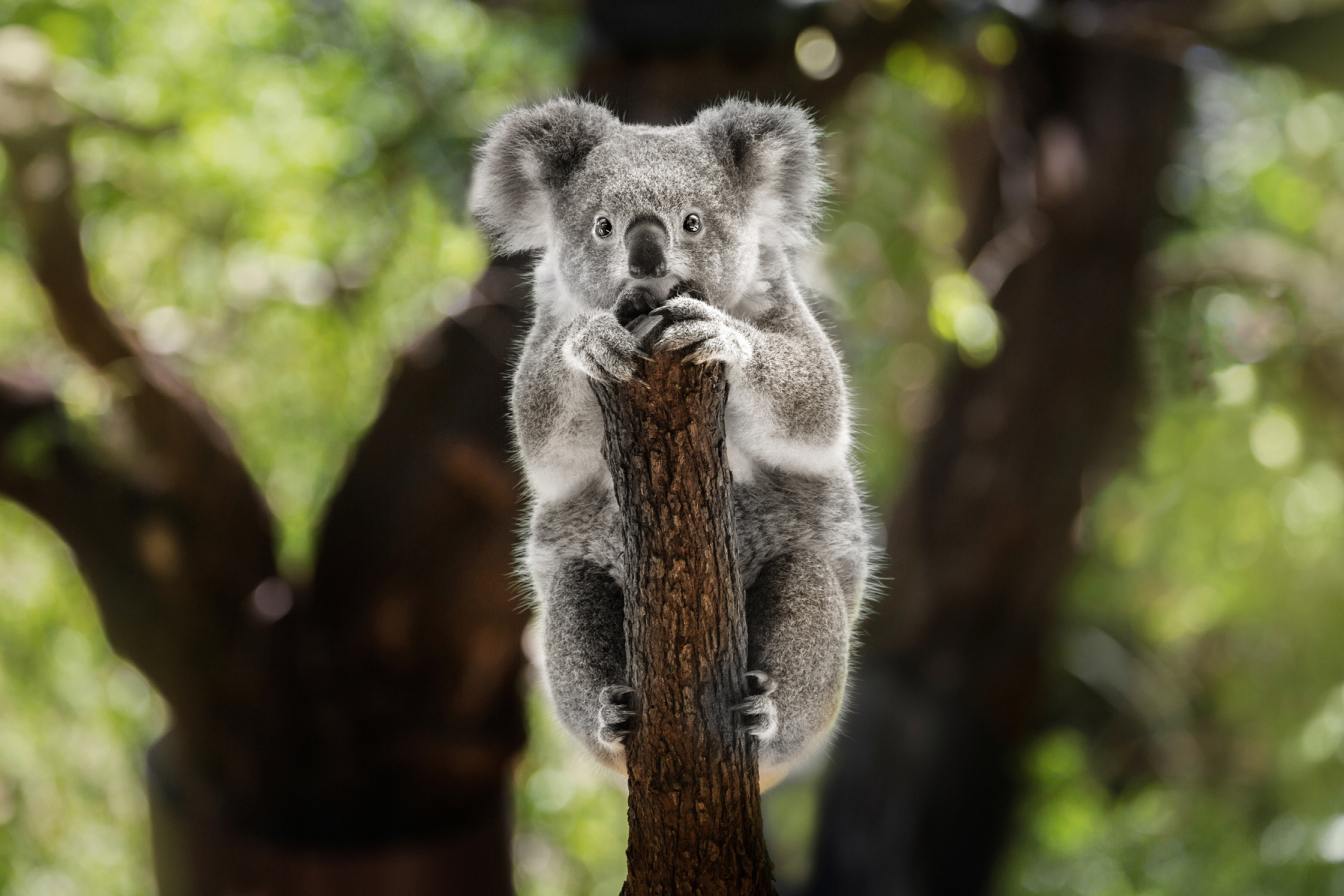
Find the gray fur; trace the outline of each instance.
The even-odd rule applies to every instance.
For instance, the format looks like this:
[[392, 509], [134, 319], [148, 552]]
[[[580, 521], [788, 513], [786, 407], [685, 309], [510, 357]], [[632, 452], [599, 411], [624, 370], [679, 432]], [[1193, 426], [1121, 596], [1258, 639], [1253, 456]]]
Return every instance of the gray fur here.
[[[727, 451], [733, 475], [738, 560], [747, 591], [750, 675], [738, 708], [745, 728], [759, 738], [763, 780], [770, 781], [826, 740], [841, 706], [851, 633], [865, 586], [870, 548], [849, 455], [851, 425], [842, 367], [834, 348], [803, 299], [796, 277], [794, 251], [812, 238], [823, 190], [817, 130], [806, 113], [794, 107], [730, 101], [704, 111], [692, 123], [671, 128], [625, 125], [592, 103], [562, 100], [512, 112], [495, 126], [484, 145], [471, 190], [471, 206], [486, 232], [506, 249], [541, 249], [534, 280], [535, 317], [515, 374], [512, 398], [515, 435], [535, 504], [524, 559], [543, 616], [546, 681], [560, 718], [604, 763], [622, 766], [621, 738], [638, 716], [625, 685], [623, 630], [623, 543], [610, 478], [601, 454], [602, 419], [587, 378], [620, 381], [630, 378], [638, 352], [689, 349], [687, 363], [724, 361], [728, 372]], [[633, 279], [624, 236], [654, 220], [668, 271], [665, 277]], [[649, 345], [641, 345], [617, 316], [618, 306], [638, 293], [667, 321]], [[704, 222], [698, 234], [681, 226], [691, 212]]]

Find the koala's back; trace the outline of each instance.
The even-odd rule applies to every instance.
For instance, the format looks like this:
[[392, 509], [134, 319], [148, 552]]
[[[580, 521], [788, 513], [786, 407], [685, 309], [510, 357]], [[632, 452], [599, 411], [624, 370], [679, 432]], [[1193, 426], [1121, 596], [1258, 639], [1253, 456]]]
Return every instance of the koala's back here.
[[[744, 587], [750, 587], [766, 562], [789, 552], [808, 551], [829, 560], [853, 612], [863, 590], [868, 561], [865, 517], [854, 480], [847, 470], [828, 476], [804, 476], [758, 469], [749, 481], [733, 484], [737, 560]], [[564, 499], [535, 505], [527, 549], [527, 562], [543, 600], [546, 584], [564, 562], [580, 558], [608, 570], [618, 585], [625, 588], [624, 546], [621, 518], [609, 480], [603, 477]]]

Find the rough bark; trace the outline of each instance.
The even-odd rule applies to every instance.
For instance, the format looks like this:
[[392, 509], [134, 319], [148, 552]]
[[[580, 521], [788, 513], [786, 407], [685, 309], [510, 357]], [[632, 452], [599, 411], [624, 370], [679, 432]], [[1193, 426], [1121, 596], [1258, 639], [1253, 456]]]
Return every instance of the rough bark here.
[[694, 366], [664, 354], [644, 364], [643, 379], [616, 386], [595, 385], [606, 427], [604, 450], [623, 520], [626, 564], [625, 615], [627, 671], [636, 694], [637, 721], [626, 748], [629, 793], [628, 896], [675, 894], [772, 894], [770, 864], [763, 838], [755, 745], [735, 722], [731, 706], [746, 697], [747, 637], [744, 594], [735, 560], [731, 480], [724, 453], [726, 383], [722, 365]]
[[[959, 173], [968, 207], [966, 253], [972, 272], [998, 271], [1002, 287], [986, 279], [1004, 335], [1002, 350], [987, 367], [951, 362], [942, 381], [937, 415], [926, 433], [889, 527], [889, 593], [871, 618], [845, 733], [837, 742], [825, 791], [812, 892], [819, 894], [973, 895], [988, 892], [1009, 834], [1020, 788], [1018, 761], [1038, 722], [1051, 637], [1063, 580], [1076, 551], [1072, 535], [1077, 513], [1133, 430], [1137, 330], [1145, 300], [1137, 272], [1155, 209], [1155, 188], [1184, 101], [1181, 74], [1165, 62], [1058, 33], [1024, 34], [1017, 59], [997, 80], [996, 132], [983, 123], [953, 140], [991, 141], [990, 146], [954, 147], [953, 159], [974, 161]], [[997, 238], [1015, 231], [1031, 234], [1027, 240]]]

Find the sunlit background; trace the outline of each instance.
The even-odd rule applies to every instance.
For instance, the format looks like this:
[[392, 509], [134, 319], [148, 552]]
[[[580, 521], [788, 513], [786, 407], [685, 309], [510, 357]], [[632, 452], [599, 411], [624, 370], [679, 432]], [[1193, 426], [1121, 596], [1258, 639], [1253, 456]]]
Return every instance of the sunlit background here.
[[[1146, 388], [1136, 449], [1090, 501], [1075, 528], [1083, 559], [1067, 584], [1050, 727], [1027, 757], [1032, 785], [1002, 892], [1106, 896], [1344, 894], [1344, 372], [1332, 359], [1344, 344], [1344, 87], [1197, 48], [1186, 55], [1194, 105], [1163, 179], [1147, 280], [1156, 297], [1142, 336]], [[515, 102], [567, 90], [580, 37], [575, 14], [558, 5], [533, 13], [441, 0], [358, 0], [288, 4], [279, 0], [0, 0], [0, 21], [35, 28], [54, 50], [58, 89], [78, 111], [75, 144], [85, 243], [101, 296], [196, 385], [223, 418], [277, 514], [284, 563], [306, 562], [312, 527], [352, 442], [372, 417], [395, 351], [460, 301], [488, 256], [462, 205], [471, 147], [485, 125]], [[954, 248], [963, 226], [943, 146], [948, 121], [981, 113], [985, 96], [960, 63], [914, 43], [896, 43], [878, 68], [857, 80], [825, 122], [836, 193], [826, 227], [825, 275], [837, 302], [830, 312], [862, 407], [862, 451], [873, 496], [894, 495], [931, 408], [938, 369], [948, 352], [984, 364], [1008, 337]], [[140, 896], [153, 890], [142, 766], [145, 748], [165, 725], [165, 709], [142, 678], [112, 654], [67, 549], [44, 527], [11, 504], [0, 503], [0, 894]], [[562, 736], [534, 694], [528, 751], [516, 777], [518, 887], [523, 894], [615, 894], [624, 876], [624, 794]], [[0, 210], [0, 363], [50, 378], [81, 425], [95, 426], [111, 400], [110, 387], [62, 349], [30, 272], [14, 216]], [[766, 797], [767, 832], [781, 879], [806, 874], [816, 774], [796, 778]], [[825, 27], [797, 34], [796, 64], [811, 77], [828, 78], [842, 52]], [[988, 65], [1008, 64], [1016, 50], [1013, 33], [988, 9], [970, 43]], [[1292, 15], [1296, 3], [1240, 4], [1235, 15]]]

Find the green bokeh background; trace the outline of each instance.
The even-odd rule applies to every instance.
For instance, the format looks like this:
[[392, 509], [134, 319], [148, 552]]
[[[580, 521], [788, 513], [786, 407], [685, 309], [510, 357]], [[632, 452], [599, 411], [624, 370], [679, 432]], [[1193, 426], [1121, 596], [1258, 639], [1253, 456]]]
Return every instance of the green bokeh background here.
[[[1142, 336], [1147, 387], [1136, 448], [1111, 481], [1099, 483], [1075, 529], [1082, 560], [1069, 582], [1059, 640], [1054, 721], [1028, 758], [1033, 789], [1003, 881], [1004, 893], [1085, 896], [1344, 894], [1344, 368], [1327, 364], [1344, 346], [1344, 95], [1279, 67], [1246, 67], [1207, 51], [1189, 54], [1194, 108], [1164, 180], [1149, 275], [1156, 299]], [[284, 562], [305, 563], [315, 522], [352, 441], [371, 419], [395, 350], [461, 301], [487, 255], [461, 205], [472, 143], [489, 120], [514, 103], [566, 89], [580, 39], [573, 13], [560, 8], [525, 15], [446, 0], [359, 0], [289, 4], [271, 0], [0, 0], [0, 23], [23, 23], [44, 34], [58, 56], [58, 87], [82, 115], [75, 146], [87, 248], [100, 296], [191, 379], [222, 417], [278, 515]], [[963, 225], [945, 168], [944, 124], [983, 110], [982, 87], [928, 48], [897, 44], [882, 68], [860, 79], [825, 124], [836, 190], [825, 237], [831, 320], [853, 373], [867, 480], [878, 503], [894, 494], [931, 407], [938, 368], [953, 351], [974, 362], [990, 358], [1004, 335], [952, 247]], [[0, 894], [137, 896], [152, 892], [142, 753], [165, 723], [165, 709], [138, 674], [111, 654], [67, 550], [36, 520], [0, 502]], [[517, 878], [522, 894], [614, 894], [623, 876], [624, 802], [620, 788], [562, 737], [533, 689], [529, 751], [517, 774]], [[13, 214], [0, 204], [0, 365], [38, 371], [56, 384], [79, 424], [116, 436], [109, 388], [62, 350], [27, 267]], [[772, 852], [782, 879], [804, 875], [816, 793], [816, 774], [802, 774], [766, 797]], [[1274, 273], [1229, 275], [1185, 276], [1213, 248], [1256, 245]], [[993, 62], [1012, 57], [1012, 36], [987, 12], [972, 41]]]

